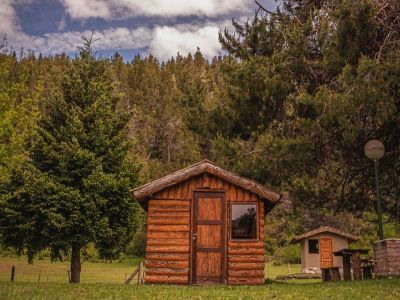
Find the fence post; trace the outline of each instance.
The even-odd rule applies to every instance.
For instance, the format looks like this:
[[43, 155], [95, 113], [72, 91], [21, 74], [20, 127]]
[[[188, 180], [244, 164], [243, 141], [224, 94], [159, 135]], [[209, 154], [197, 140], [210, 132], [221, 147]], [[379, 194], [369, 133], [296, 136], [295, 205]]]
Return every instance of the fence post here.
[[68, 282], [71, 283], [70, 271], [69, 270], [67, 271], [68, 277]]
[[12, 266], [11, 273], [11, 282], [14, 282], [15, 274], [15, 266]]
[[39, 271], [38, 280], [38, 284], [40, 282], [41, 276], [41, 271]]

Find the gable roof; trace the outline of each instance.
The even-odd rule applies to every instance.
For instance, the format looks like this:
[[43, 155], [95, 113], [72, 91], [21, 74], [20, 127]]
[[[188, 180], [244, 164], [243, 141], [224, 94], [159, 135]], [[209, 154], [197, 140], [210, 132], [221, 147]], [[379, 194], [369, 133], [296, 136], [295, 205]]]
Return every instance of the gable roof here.
[[132, 190], [132, 197], [140, 202], [155, 193], [171, 186], [187, 180], [192, 177], [204, 173], [209, 173], [251, 192], [266, 200], [272, 205], [274, 205], [281, 199], [282, 195], [269, 189], [266, 187], [252, 180], [240, 176], [225, 170], [208, 160], [204, 160], [187, 167], [141, 186]]
[[321, 226], [320, 228], [307, 232], [292, 239], [291, 243], [289, 244], [294, 244], [299, 242], [304, 239], [311, 237], [318, 234], [327, 232], [335, 234], [341, 236], [345, 238], [350, 242], [353, 242], [359, 240], [359, 237], [342, 231], [332, 227], [328, 226]]

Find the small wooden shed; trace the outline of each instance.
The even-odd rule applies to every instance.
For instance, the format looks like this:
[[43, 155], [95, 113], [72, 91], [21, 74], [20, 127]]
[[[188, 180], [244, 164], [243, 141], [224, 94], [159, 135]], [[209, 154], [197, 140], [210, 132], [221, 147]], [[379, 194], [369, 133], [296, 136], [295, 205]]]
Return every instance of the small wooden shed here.
[[358, 237], [329, 226], [321, 226], [320, 228], [307, 232], [294, 238], [290, 244], [301, 243], [301, 257], [302, 273], [320, 273], [320, 268], [328, 268], [337, 267], [343, 270], [343, 261], [341, 257], [333, 256], [333, 252], [348, 248], [348, 244], [352, 242], [356, 241], [360, 238]]
[[264, 284], [264, 217], [280, 199], [281, 195], [253, 181], [227, 171], [207, 160], [204, 160], [195, 164], [137, 188], [133, 190], [133, 198], [137, 200], [147, 212], [147, 234], [145, 283], [200, 284], [224, 283], [233, 284]]

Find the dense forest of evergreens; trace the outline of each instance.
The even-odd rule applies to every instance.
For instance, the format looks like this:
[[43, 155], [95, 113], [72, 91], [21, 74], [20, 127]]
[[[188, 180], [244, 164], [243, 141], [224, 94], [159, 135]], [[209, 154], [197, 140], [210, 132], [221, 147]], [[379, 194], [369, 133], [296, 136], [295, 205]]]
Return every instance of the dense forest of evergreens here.
[[[233, 22], [234, 30], [219, 33], [224, 55], [209, 61], [202, 56], [201, 51], [183, 56], [179, 53], [168, 61], [160, 62], [154, 56], [142, 57], [138, 55], [130, 62], [125, 62], [117, 52], [112, 58], [101, 58], [91, 49], [88, 40], [77, 57], [72, 58], [62, 54], [48, 57], [31, 53], [20, 56], [3, 44], [0, 56], [0, 156], [1, 208], [0, 221], [4, 244], [24, 249], [26, 240], [19, 236], [11, 236], [3, 229], [23, 227], [11, 203], [24, 195], [42, 195], [53, 189], [61, 193], [56, 184], [52, 185], [38, 173], [57, 177], [58, 184], [104, 197], [96, 183], [122, 193], [114, 199], [124, 199], [128, 178], [131, 188], [207, 157], [223, 167], [290, 195], [267, 218], [266, 249], [270, 255], [290, 256], [291, 248], [285, 248], [294, 235], [321, 225], [330, 225], [365, 237], [360, 243], [367, 247], [376, 237], [375, 191], [372, 162], [365, 158], [363, 148], [368, 139], [377, 138], [385, 144], [386, 154], [379, 165], [386, 237], [400, 235], [400, 1], [311, 0], [285, 0], [276, 12], [267, 12], [260, 7], [253, 18], [244, 23]], [[98, 243], [104, 257], [111, 257], [125, 247], [128, 236], [130, 240], [129, 253], [139, 253], [144, 227], [144, 212], [133, 204], [134, 215], [121, 217], [117, 225], [104, 226], [109, 217], [97, 220], [95, 224], [82, 224], [78, 231], [96, 226], [104, 231], [91, 239], [79, 241], [83, 246], [89, 242]], [[77, 184], [68, 172], [90, 162], [89, 181]], [[75, 160], [53, 165], [49, 160], [66, 149], [76, 154]], [[82, 150], [82, 141], [97, 143], [92, 151], [107, 158], [100, 163]], [[35, 193], [19, 189], [26, 178], [37, 178]], [[32, 253], [45, 247], [47, 237], [42, 232]], [[61, 243], [54, 243], [54, 255], [67, 248]], [[73, 128], [57, 131], [57, 117], [60, 125], [75, 124]], [[92, 136], [88, 134], [90, 125], [102, 127]], [[111, 241], [119, 246], [112, 250], [103, 245]], [[120, 239], [109, 231], [116, 230], [126, 238]], [[91, 122], [91, 118], [110, 119], [106, 122]], [[128, 234], [122, 224], [131, 221]], [[98, 99], [113, 99], [108, 106]], [[24, 177], [30, 166], [36, 170]], [[51, 201], [68, 201], [69, 197], [56, 199]], [[123, 183], [110, 182], [122, 177]], [[119, 175], [112, 179], [106, 177], [114, 173]], [[114, 147], [118, 150], [103, 154]], [[75, 107], [70, 103], [82, 101]]]

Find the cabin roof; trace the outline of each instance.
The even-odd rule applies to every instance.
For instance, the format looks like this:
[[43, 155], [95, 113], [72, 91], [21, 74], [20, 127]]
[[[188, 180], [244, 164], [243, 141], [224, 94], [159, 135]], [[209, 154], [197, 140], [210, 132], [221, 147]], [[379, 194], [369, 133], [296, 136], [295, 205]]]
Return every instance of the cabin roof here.
[[346, 239], [350, 242], [353, 242], [359, 240], [359, 237], [342, 231], [338, 229], [328, 226], [320, 226], [322, 227], [316, 229], [297, 236], [293, 238], [290, 244], [294, 244], [299, 242], [304, 239], [317, 235], [317, 234], [326, 233], [326, 232], [335, 234], [340, 236]]
[[187, 180], [192, 177], [204, 173], [209, 173], [244, 189], [252, 192], [264, 200], [268, 201], [269, 206], [273, 206], [281, 199], [282, 195], [252, 180], [245, 178], [223, 169], [212, 162], [208, 160], [203, 160], [199, 162], [182, 169], [158, 179], [150, 182], [132, 190], [132, 197], [140, 202], [148, 198], [153, 194], [171, 186], [175, 185]]

